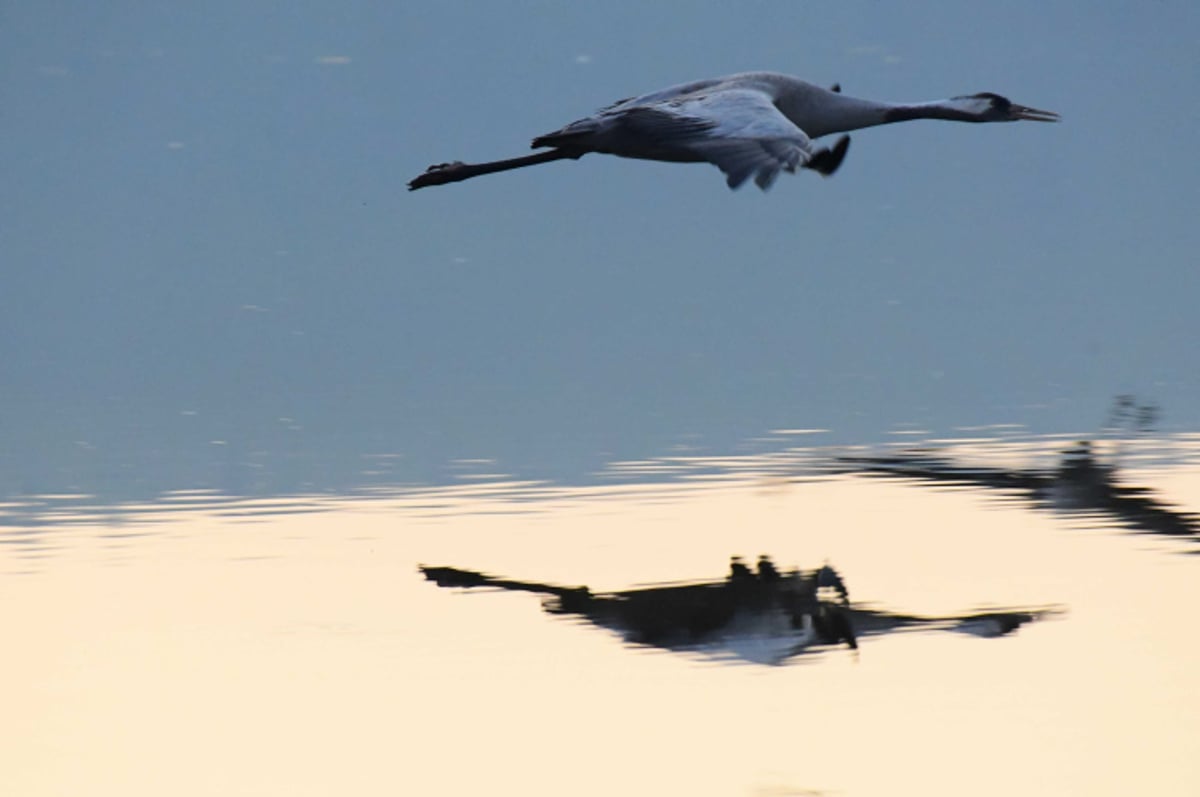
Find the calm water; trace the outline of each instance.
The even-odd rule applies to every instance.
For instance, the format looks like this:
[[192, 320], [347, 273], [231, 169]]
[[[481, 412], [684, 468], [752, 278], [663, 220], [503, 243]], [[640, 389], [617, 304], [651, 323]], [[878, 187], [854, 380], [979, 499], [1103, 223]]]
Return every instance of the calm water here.
[[[720, 461], [675, 457], [616, 466], [587, 487], [479, 480], [454, 487], [249, 500], [199, 492], [171, 494], [145, 504], [95, 507], [83, 496], [48, 496], [8, 502], [0, 549], [6, 655], [3, 792], [9, 794], [748, 794], [1194, 794], [1200, 779], [1199, 646], [1191, 632], [1199, 562], [1191, 512], [1200, 510], [1200, 440], [1192, 436], [1097, 447], [1090, 462], [1104, 475], [1070, 489], [1065, 439], [979, 439], [938, 446], [937, 459], [896, 449], [842, 451], [796, 448]], [[750, 611], [696, 645], [658, 645], [579, 613], [554, 614], [555, 597], [500, 589], [439, 588], [417, 570], [420, 564], [486, 573], [514, 584], [586, 586], [594, 600], [618, 599], [636, 585], [708, 581], [718, 591], [734, 554], [753, 566], [766, 553], [781, 571], [835, 567], [848, 590], [858, 647], [825, 643]], [[998, 637], [1004, 626], [945, 621], [901, 630], [870, 624], [870, 617], [966, 618], [1017, 610], [1030, 622]], [[1076, 500], [1055, 502], [1011, 484], [987, 486], [997, 473], [1044, 479]], [[1145, 529], [1147, 502], [1179, 525]], [[1141, 516], [1122, 515], [1119, 497], [1141, 500]]]

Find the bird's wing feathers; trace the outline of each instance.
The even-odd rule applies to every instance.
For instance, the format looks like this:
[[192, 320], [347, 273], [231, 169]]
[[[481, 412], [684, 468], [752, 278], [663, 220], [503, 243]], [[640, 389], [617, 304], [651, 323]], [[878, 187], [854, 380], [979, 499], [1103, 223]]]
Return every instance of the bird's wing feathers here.
[[711, 136], [717, 127], [717, 123], [711, 119], [679, 112], [666, 106], [636, 106], [623, 111], [618, 114], [622, 130], [636, 135], [646, 142], [658, 145], [666, 145], [688, 143]]
[[620, 112], [622, 122], [629, 125], [629, 129], [657, 144], [681, 147], [699, 158], [713, 163], [725, 173], [729, 187], [737, 188], [752, 176], [759, 187], [765, 189], [771, 185], [781, 170], [791, 172], [807, 163], [814, 156], [810, 138], [782, 114], [764, 92], [752, 89], [723, 89], [709, 93], [701, 91], [650, 106], [634, 107]]
[[743, 141], [726, 141], [716, 140], [705, 145], [703, 149], [706, 159], [718, 166], [725, 174], [727, 185], [735, 190], [752, 176], [759, 187], [765, 191], [773, 184], [780, 171], [794, 172], [804, 161], [803, 151], [792, 145], [772, 141], [751, 139]]
[[699, 80], [673, 86], [647, 94], [630, 97], [612, 103], [598, 110], [597, 115], [618, 110], [623, 106], [629, 107], [642, 106], [647, 106], [666, 102], [717, 86], [725, 79], [721, 78]]

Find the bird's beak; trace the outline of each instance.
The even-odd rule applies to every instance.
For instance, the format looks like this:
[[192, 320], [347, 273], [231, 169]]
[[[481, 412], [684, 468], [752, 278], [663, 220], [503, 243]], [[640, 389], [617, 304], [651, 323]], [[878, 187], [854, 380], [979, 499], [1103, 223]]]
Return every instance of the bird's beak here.
[[1014, 103], [1010, 108], [1013, 120], [1024, 120], [1044, 122], [1056, 122], [1060, 121], [1060, 115], [1054, 112], [1037, 109], [1018, 105]]

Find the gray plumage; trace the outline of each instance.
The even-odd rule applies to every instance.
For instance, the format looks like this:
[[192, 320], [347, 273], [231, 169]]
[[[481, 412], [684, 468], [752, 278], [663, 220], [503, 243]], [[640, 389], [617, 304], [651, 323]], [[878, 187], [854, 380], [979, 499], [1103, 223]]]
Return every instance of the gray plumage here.
[[815, 144], [814, 139], [833, 133], [916, 119], [936, 119], [967, 122], [1059, 121], [1056, 113], [1018, 105], [999, 95], [984, 93], [914, 104], [886, 103], [841, 95], [839, 86], [827, 89], [787, 75], [768, 72], [750, 72], [684, 84], [620, 101], [532, 141], [532, 147], [549, 150], [521, 158], [477, 164], [452, 163], [435, 165], [409, 184], [410, 190], [561, 159], [576, 159], [590, 152], [666, 162], [709, 162], [724, 172], [729, 188], [737, 188], [751, 178], [765, 191], [781, 173], [807, 168], [827, 176], [835, 172], [846, 153], [850, 139], [844, 135], [829, 149]]

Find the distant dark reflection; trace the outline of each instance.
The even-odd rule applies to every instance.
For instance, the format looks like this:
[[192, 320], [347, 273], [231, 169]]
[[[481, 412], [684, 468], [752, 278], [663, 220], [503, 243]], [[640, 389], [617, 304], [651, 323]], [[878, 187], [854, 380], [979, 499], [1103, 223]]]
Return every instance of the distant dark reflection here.
[[1062, 453], [1058, 466], [1052, 469], [1006, 469], [960, 465], [934, 452], [922, 451], [885, 456], [850, 456], [837, 458], [843, 469], [854, 472], [951, 484], [973, 485], [1004, 490], [1029, 502], [1036, 507], [1066, 513], [1104, 513], [1129, 530], [1173, 537], [1197, 537], [1200, 533], [1200, 516], [1173, 507], [1155, 498], [1149, 488], [1126, 485], [1120, 482], [1115, 464], [1100, 461], [1090, 441], [1080, 441]]
[[700, 581], [641, 588], [612, 593], [594, 593], [585, 586], [573, 587], [500, 578], [480, 572], [449, 567], [420, 566], [421, 573], [442, 588], [489, 588], [537, 593], [548, 596], [542, 605], [551, 614], [574, 615], [620, 634], [627, 643], [680, 651], [700, 652], [766, 664], [781, 664], [793, 657], [842, 646], [856, 651], [862, 638], [906, 630], [952, 630], [990, 638], [1011, 633], [1022, 625], [1061, 610], [1052, 608], [1004, 610], [936, 617], [905, 614], [853, 604], [841, 576], [830, 565], [811, 571], [779, 572], [769, 558], [763, 556], [753, 570], [738, 557], [732, 558], [728, 577], [719, 581]]
[[[1149, 488], [1121, 484], [1115, 454], [1109, 462], [1102, 461], [1092, 441], [1082, 440], [1062, 452], [1057, 467], [1042, 469], [996, 468], [958, 464], [934, 451], [918, 450], [885, 456], [839, 456], [837, 470], [958, 485], [970, 485], [999, 489], [1029, 502], [1037, 508], [1075, 514], [1104, 514], [1129, 530], [1165, 536], [1200, 539], [1200, 516], [1176, 508], [1155, 498]], [[1124, 437], [1138, 438], [1153, 433], [1162, 412], [1157, 404], [1139, 401], [1135, 396], [1126, 394], [1115, 397], [1103, 427], [1105, 433], [1117, 436], [1117, 454]]]

